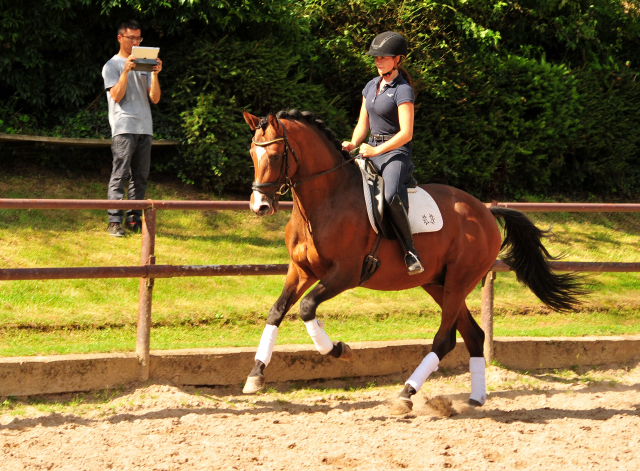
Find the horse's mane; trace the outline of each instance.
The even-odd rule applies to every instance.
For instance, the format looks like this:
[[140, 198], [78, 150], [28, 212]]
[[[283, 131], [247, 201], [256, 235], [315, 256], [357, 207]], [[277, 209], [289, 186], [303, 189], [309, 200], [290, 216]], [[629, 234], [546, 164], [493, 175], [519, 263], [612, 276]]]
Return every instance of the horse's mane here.
[[350, 158], [349, 152], [342, 150], [342, 145], [335, 135], [334, 131], [329, 128], [324, 121], [314, 116], [313, 112], [305, 111], [300, 111], [296, 109], [292, 109], [290, 110], [282, 110], [276, 113], [276, 117], [279, 119], [287, 119], [300, 121], [304, 121], [316, 127], [324, 133], [328, 139], [342, 155], [344, 159]]

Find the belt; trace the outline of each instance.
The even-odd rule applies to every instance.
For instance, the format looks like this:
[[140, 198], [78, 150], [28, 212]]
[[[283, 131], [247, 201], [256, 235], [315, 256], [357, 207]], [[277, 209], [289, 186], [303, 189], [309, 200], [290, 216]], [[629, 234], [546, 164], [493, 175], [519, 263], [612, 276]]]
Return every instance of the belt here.
[[375, 142], [381, 142], [388, 141], [393, 138], [396, 134], [372, 134], [372, 140]]

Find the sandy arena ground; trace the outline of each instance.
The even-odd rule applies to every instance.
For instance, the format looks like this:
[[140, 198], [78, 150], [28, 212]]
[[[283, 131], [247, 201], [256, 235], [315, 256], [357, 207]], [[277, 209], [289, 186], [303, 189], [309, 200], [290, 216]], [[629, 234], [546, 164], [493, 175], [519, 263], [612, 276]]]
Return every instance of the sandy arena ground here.
[[637, 364], [590, 370], [519, 373], [495, 367], [488, 367], [489, 398], [484, 407], [474, 409], [466, 405], [470, 375], [461, 371], [436, 372], [416, 398], [414, 413], [404, 416], [390, 416], [389, 403], [401, 389], [395, 378], [271, 385], [267, 393], [248, 397], [242, 395], [239, 388], [178, 387], [170, 384], [139, 384], [113, 391], [32, 398], [0, 398], [0, 469], [5, 470], [237, 470], [329, 470], [458, 469], [631, 470], [640, 469], [640, 368]]

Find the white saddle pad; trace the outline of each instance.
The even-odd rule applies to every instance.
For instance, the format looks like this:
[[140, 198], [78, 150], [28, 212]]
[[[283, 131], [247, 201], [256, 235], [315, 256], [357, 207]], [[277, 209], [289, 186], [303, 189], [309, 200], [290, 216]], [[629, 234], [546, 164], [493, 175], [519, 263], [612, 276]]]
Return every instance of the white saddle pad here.
[[[411, 228], [413, 234], [439, 231], [443, 226], [443, 221], [441, 213], [435, 201], [430, 194], [420, 187], [408, 189], [409, 203], [409, 220]], [[376, 233], [378, 232], [375, 222], [369, 190], [365, 177], [363, 176], [362, 181], [369, 220], [371, 225]]]

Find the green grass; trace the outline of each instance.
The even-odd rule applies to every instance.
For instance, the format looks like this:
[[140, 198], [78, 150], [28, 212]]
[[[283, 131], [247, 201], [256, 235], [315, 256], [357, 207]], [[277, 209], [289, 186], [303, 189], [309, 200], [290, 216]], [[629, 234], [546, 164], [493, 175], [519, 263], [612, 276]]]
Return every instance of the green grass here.
[[[3, 282], [0, 289], [0, 355], [9, 356], [135, 350], [138, 279]], [[269, 310], [281, 292], [284, 276], [255, 277], [198, 277], [155, 280], [151, 349], [257, 345]], [[107, 236], [105, 211], [51, 210], [0, 210], [0, 268], [139, 265], [141, 236], [118, 238]], [[257, 218], [251, 212], [211, 211], [159, 211], [157, 224], [156, 255], [158, 264], [211, 264], [288, 263], [282, 232], [290, 214], [283, 211], [270, 218]], [[499, 273], [496, 282], [496, 303], [495, 334], [512, 336], [603, 335], [640, 333], [640, 285], [637, 274], [609, 273], [590, 276], [589, 283], [594, 291], [580, 313], [556, 314], [545, 308], [530, 291], [519, 285], [511, 273]], [[318, 315], [326, 321], [329, 336], [350, 341], [425, 338], [432, 338], [439, 325], [439, 307], [420, 289], [388, 293], [355, 288], [321, 305]], [[631, 213], [592, 214], [588, 213], [530, 213], [530, 217], [543, 229], [553, 224], [554, 236], [545, 243], [554, 255], [565, 251], [567, 261], [640, 261], [640, 215]], [[0, 174], [0, 198], [105, 198], [107, 178], [29, 172], [26, 176]], [[175, 183], [151, 182], [147, 197], [154, 199], [216, 199]], [[294, 320], [299, 309], [295, 305], [279, 332], [278, 343], [310, 343], [302, 322]], [[469, 296], [468, 304], [475, 315], [480, 311], [479, 287]]]

